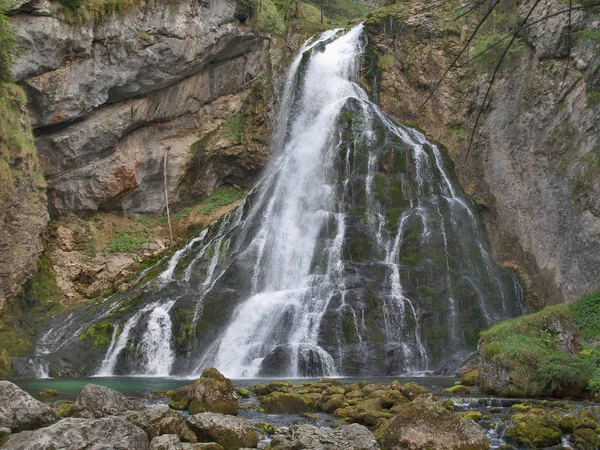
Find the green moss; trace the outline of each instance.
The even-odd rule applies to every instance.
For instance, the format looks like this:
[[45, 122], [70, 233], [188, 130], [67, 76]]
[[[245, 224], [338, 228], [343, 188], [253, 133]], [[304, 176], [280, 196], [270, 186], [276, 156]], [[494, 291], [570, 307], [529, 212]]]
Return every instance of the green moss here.
[[376, 192], [378, 199], [380, 203], [385, 204], [386, 200], [386, 176], [380, 173], [376, 173], [374, 177], [375, 192]]
[[265, 412], [272, 413], [281, 413], [296, 414], [304, 412], [317, 411], [317, 404], [310, 395], [302, 395], [293, 393], [281, 392], [273, 392], [268, 395], [261, 397], [260, 402], [260, 407], [263, 408]]
[[258, 428], [264, 433], [268, 435], [274, 435], [276, 432], [278, 428], [277, 426], [269, 424], [265, 422], [260, 422], [257, 424], [257, 428]]
[[110, 345], [112, 338], [114, 327], [113, 323], [108, 321], [102, 321], [94, 324], [87, 329], [79, 338], [79, 340], [87, 340], [91, 342], [94, 347], [99, 349], [106, 348]]
[[12, 9], [12, 0], [0, 0], [0, 82], [5, 82], [12, 81], [12, 66], [18, 55], [18, 51], [15, 33], [7, 17], [6, 13]]
[[378, 65], [380, 70], [383, 71], [387, 71], [391, 70], [395, 67], [396, 63], [396, 59], [393, 53], [385, 53], [387, 54], [381, 55], [378, 59]]
[[588, 108], [592, 108], [599, 103], [600, 103], [600, 90], [592, 90], [587, 93], [586, 98], [586, 105]]
[[572, 318], [580, 333], [582, 338], [586, 340], [592, 340], [600, 337], [600, 292], [595, 292], [597, 293], [585, 297], [570, 305], [569, 309]]
[[0, 379], [8, 378], [11, 372], [12, 367], [9, 352], [3, 348], [0, 348]]
[[216, 190], [213, 194], [199, 205], [200, 212], [205, 215], [208, 215], [218, 208], [224, 206], [226, 206], [243, 199], [246, 195], [246, 191], [232, 186], [222, 186]]
[[115, 235], [107, 244], [104, 250], [104, 254], [117, 253], [133, 253], [139, 251], [139, 250], [143, 244], [149, 242], [152, 236], [150, 232], [146, 230], [135, 231], [130, 230], [126, 231], [117, 231]]

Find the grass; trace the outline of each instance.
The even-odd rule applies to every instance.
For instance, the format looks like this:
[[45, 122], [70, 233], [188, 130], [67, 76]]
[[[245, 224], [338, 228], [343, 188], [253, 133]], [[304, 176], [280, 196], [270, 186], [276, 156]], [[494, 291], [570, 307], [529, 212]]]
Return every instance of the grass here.
[[133, 253], [138, 251], [144, 243], [150, 242], [151, 236], [149, 232], [128, 230], [130, 231], [117, 231], [113, 239], [108, 242], [104, 250], [104, 254], [117, 253]]
[[[600, 291], [569, 305], [563, 304], [546, 307], [539, 312], [504, 321], [481, 333], [481, 343], [480, 354], [483, 359], [505, 369], [508, 373], [512, 383], [503, 395], [568, 395], [579, 396], [586, 392], [593, 395], [600, 395]], [[576, 329], [580, 340], [580, 351], [574, 355], [563, 350], [565, 336], [560, 336], [559, 331]]]

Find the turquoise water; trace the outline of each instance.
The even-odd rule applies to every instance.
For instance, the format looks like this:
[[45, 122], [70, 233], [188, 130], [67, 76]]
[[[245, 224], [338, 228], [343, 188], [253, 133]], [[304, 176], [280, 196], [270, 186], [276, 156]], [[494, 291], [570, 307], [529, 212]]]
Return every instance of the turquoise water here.
[[[86, 384], [95, 384], [105, 386], [128, 395], [137, 396], [146, 396], [151, 394], [156, 390], [166, 390], [175, 389], [191, 383], [192, 379], [165, 377], [158, 378], [148, 377], [88, 377], [86, 378], [27, 379], [12, 380], [14, 383], [33, 396], [37, 396], [42, 389], [54, 389], [58, 391], [61, 398], [67, 398], [76, 396]], [[444, 389], [453, 385], [456, 379], [452, 377], [387, 377], [385, 378], [366, 378], [371, 382], [389, 384], [394, 380], [399, 380], [402, 384], [414, 381], [426, 387], [438, 395], [442, 394]], [[244, 379], [232, 380], [236, 387], [248, 387], [258, 384], [264, 384], [275, 379], [253, 379]], [[357, 383], [365, 378], [339, 378], [345, 384]], [[295, 385], [305, 381], [318, 381], [317, 378], [290, 379]]]

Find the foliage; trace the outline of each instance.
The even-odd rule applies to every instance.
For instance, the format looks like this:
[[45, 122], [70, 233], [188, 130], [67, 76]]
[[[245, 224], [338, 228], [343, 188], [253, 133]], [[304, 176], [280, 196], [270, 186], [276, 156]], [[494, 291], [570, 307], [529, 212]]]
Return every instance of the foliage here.
[[43, 305], [47, 306], [51, 306], [62, 297], [62, 293], [57, 283], [55, 273], [50, 259], [44, 253], [38, 261], [37, 271], [29, 282], [26, 284], [24, 296], [26, 301], [30, 307], [38, 307]]
[[537, 381], [541, 392], [567, 393], [567, 395], [572, 392], [583, 392], [589, 383], [595, 368], [593, 362], [588, 359], [583, 358], [579, 358], [574, 355], [563, 353], [556, 353], [542, 360], [539, 368]]
[[592, 90], [587, 93], [586, 98], [586, 105], [589, 109], [590, 108], [600, 103], [600, 90]]
[[143, 244], [150, 240], [150, 235], [148, 232], [140, 231], [117, 231], [117, 232], [114, 238], [108, 242], [104, 250], [104, 254], [113, 253], [128, 253], [137, 252]]
[[[477, 67], [482, 71], [489, 71], [494, 69], [498, 64], [510, 41], [508, 40], [499, 45], [492, 47], [495, 43], [501, 40], [504, 36], [502, 33], [479, 33], [474, 40], [474, 46], [473, 55], [483, 54], [475, 59]], [[505, 65], [515, 61], [518, 58], [525, 46], [524, 42], [521, 38], [517, 38], [512, 44], [505, 56], [503, 62]]]
[[229, 205], [244, 198], [246, 194], [244, 190], [230, 186], [224, 186], [217, 189], [209, 198], [201, 203], [200, 210], [203, 214], [208, 215], [218, 208], [220, 207]]
[[12, 0], [0, 0], [0, 82], [7, 82], [12, 81], [12, 67], [18, 53], [17, 43], [14, 31], [9, 22], [6, 14], [12, 7]]
[[581, 336], [585, 340], [592, 340], [600, 337], [600, 292], [587, 296], [570, 305], [569, 308], [573, 321], [576, 325]]
[[111, 322], [107, 321], [102, 321], [94, 324], [87, 329], [79, 338], [79, 340], [87, 340], [91, 341], [92, 345], [97, 348], [105, 348], [109, 346], [112, 339], [112, 335], [114, 330], [114, 326]]

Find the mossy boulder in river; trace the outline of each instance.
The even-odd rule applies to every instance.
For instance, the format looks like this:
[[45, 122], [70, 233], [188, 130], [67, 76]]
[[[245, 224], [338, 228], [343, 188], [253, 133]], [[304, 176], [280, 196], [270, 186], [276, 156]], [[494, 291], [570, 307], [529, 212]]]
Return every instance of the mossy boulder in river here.
[[168, 405], [174, 409], [184, 410], [187, 409], [193, 414], [204, 412], [211, 412], [234, 415], [238, 413], [238, 398], [233, 384], [230, 379], [226, 378], [216, 368], [210, 368], [203, 371], [201, 377], [192, 384], [176, 389], [171, 395], [171, 400]]
[[304, 412], [317, 411], [317, 404], [311, 396], [307, 394], [302, 395], [294, 393], [278, 392], [273, 392], [268, 395], [261, 397], [259, 406], [269, 413], [290, 413], [295, 414]]
[[256, 448], [259, 440], [258, 433], [250, 421], [241, 418], [215, 413], [202, 413], [191, 416], [187, 419], [187, 423], [196, 435], [199, 442], [215, 442], [219, 444], [226, 450], [237, 450], [243, 448]]
[[449, 411], [439, 402], [431, 400], [427, 395], [416, 399], [407, 405], [394, 417], [379, 427], [375, 434], [382, 450], [420, 449], [433, 448], [440, 450], [487, 450], [489, 446], [489, 441], [483, 428], [471, 420], [465, 419], [456, 414]]

